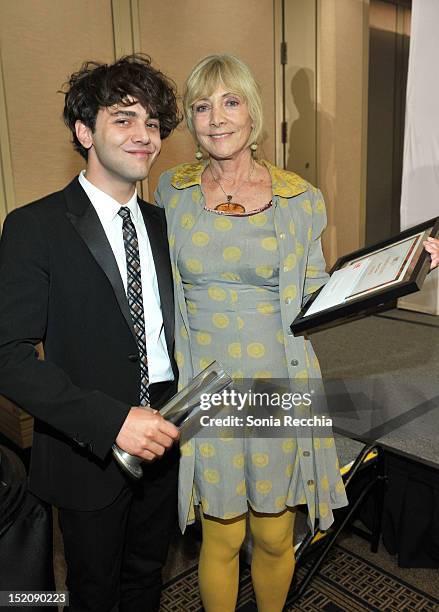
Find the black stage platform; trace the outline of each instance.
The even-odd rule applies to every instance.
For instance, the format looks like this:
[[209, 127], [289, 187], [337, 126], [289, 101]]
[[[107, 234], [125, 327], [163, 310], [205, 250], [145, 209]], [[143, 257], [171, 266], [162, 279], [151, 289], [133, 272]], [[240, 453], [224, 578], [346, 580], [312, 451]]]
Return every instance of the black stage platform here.
[[[345, 437], [363, 443], [375, 442], [384, 450], [387, 487], [384, 502], [382, 530], [384, 543], [390, 554], [398, 554], [398, 563], [404, 567], [439, 567], [439, 317], [397, 310], [388, 312], [315, 334], [311, 338], [320, 362], [327, 390], [335, 431]], [[340, 444], [349, 455], [350, 442], [346, 440]]]

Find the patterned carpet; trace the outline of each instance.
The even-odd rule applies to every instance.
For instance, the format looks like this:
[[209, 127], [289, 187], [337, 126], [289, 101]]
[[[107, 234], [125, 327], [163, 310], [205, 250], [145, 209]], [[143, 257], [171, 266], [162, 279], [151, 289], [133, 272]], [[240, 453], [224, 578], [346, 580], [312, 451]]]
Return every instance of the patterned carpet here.
[[[397, 612], [439, 611], [439, 601], [371, 563], [340, 546], [335, 546], [317, 577], [315, 577], [304, 596], [294, 605], [287, 605], [285, 610], [289, 612], [372, 612], [376, 611]], [[162, 596], [161, 612], [202, 612], [197, 585], [197, 569], [195, 565], [167, 583]], [[242, 612], [257, 612], [249, 571], [242, 571], [237, 611]], [[298, 575], [300, 580], [304, 570], [300, 569]]]

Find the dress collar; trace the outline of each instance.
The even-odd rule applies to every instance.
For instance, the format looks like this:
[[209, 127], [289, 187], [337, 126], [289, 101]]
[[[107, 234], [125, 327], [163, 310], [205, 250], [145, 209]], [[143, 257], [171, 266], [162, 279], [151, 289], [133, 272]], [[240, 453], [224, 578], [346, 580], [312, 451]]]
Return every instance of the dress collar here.
[[[286, 198], [296, 196], [308, 190], [309, 184], [297, 174], [277, 167], [264, 160], [258, 160], [262, 165], [266, 167], [270, 174], [272, 182], [272, 194]], [[207, 165], [207, 160], [199, 162], [182, 164], [175, 169], [171, 177], [171, 182], [172, 186], [178, 189], [183, 189], [197, 185], [201, 185], [201, 176]]]

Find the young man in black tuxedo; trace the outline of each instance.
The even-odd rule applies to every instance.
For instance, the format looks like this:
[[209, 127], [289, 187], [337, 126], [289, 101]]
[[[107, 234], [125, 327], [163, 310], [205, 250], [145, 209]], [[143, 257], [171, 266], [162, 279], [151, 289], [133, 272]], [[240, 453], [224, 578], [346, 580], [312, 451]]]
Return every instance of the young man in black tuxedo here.
[[[68, 569], [67, 586], [70, 592], [70, 610], [146, 612], [159, 609], [161, 573], [175, 519], [178, 460], [178, 430], [152, 409], [160, 407], [175, 391], [176, 369], [173, 354], [174, 321], [172, 283], [164, 211], [137, 198], [136, 182], [145, 179], [161, 148], [161, 140], [169, 135], [179, 122], [174, 85], [143, 56], [128, 56], [111, 65], [89, 62], [70, 78], [65, 95], [64, 120], [72, 132], [74, 147], [86, 159], [86, 169], [64, 189], [12, 212], [6, 219], [0, 245], [0, 393], [36, 417], [30, 472], [30, 490], [41, 499], [58, 507]], [[144, 460], [144, 477], [138, 482], [130, 480], [112, 458], [112, 444]], [[43, 342], [45, 359], [39, 360], [35, 345]]]

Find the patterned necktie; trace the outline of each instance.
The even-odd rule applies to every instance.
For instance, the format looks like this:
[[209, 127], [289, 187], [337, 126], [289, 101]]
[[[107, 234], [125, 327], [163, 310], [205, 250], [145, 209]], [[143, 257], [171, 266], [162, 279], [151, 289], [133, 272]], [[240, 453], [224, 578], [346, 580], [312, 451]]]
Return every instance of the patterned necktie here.
[[149, 404], [149, 380], [147, 356], [142, 288], [140, 259], [137, 235], [135, 227], [131, 218], [129, 207], [121, 207], [118, 212], [124, 221], [122, 226], [127, 268], [127, 297], [136, 337], [139, 351], [141, 377], [140, 400], [141, 405]]

